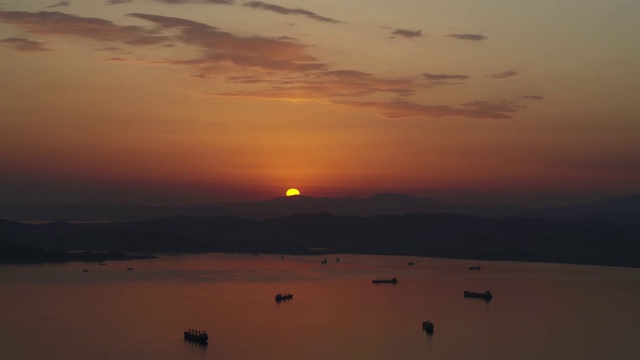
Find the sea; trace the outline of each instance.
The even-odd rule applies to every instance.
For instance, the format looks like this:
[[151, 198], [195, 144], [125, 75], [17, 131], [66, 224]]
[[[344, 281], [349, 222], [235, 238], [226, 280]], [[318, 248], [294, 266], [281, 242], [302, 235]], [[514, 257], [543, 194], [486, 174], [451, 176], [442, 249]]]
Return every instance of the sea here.
[[[157, 259], [95, 263], [75, 263], [0, 266], [0, 359], [90, 359], [94, 360], [151, 359], [450, 359], [640, 359], [640, 269], [576, 265], [439, 259], [404, 256], [383, 256], [340, 254], [311, 256], [211, 253], [194, 255], [162, 255]], [[183, 332], [189, 328], [208, 332], [210, 341], [206, 346], [184, 340]], [[493, 293], [492, 301], [462, 297], [464, 290]], [[397, 277], [397, 284], [373, 284], [372, 279]], [[421, 329], [424, 319], [434, 322], [434, 331], [430, 334]], [[275, 302], [277, 293], [293, 293], [293, 300]], [[479, 264], [482, 270], [468, 270]]]

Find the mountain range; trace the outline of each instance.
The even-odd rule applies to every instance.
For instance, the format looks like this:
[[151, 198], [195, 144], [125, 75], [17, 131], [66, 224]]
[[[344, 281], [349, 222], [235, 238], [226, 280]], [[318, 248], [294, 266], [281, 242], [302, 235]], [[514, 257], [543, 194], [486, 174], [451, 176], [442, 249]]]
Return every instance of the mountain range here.
[[265, 201], [230, 203], [220, 203], [192, 206], [158, 206], [127, 204], [94, 203], [88, 204], [42, 204], [0, 205], [0, 218], [22, 221], [64, 221], [75, 222], [126, 221], [145, 220], [177, 216], [197, 216], [201, 217], [222, 216], [231, 216], [255, 220], [262, 220], [299, 214], [310, 214], [325, 213], [342, 216], [398, 215], [412, 213], [447, 213], [492, 218], [508, 218], [521, 217], [528, 218], [574, 220], [583, 219], [596, 219], [618, 224], [629, 224], [640, 223], [640, 194], [604, 198], [596, 201], [557, 206], [535, 207], [526, 207], [514, 205], [491, 207], [455, 204], [431, 198], [397, 194], [377, 194], [363, 198], [348, 197], [340, 198], [319, 198], [304, 196], [280, 197]]

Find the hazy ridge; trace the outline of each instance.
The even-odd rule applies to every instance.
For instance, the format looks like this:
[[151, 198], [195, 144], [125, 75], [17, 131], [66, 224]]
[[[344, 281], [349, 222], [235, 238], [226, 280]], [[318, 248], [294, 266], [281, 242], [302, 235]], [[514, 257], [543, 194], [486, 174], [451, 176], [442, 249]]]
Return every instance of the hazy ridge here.
[[491, 207], [468, 205], [459, 205], [431, 198], [397, 194], [378, 194], [363, 198], [348, 197], [342, 198], [319, 198], [304, 196], [282, 197], [264, 201], [232, 203], [221, 203], [193, 206], [156, 206], [129, 204], [42, 204], [0, 205], [0, 218], [22, 221], [57, 221], [82, 222], [147, 220], [175, 216], [194, 216], [207, 217], [224, 215], [256, 220], [262, 220], [299, 214], [309, 214], [326, 213], [342, 216], [398, 215], [410, 213], [448, 213], [470, 215], [491, 218], [506, 218], [517, 217], [572, 220], [585, 219], [597, 219], [619, 224], [627, 224], [640, 223], [640, 194], [605, 198], [597, 201], [558, 206], [536, 207], [526, 207], [515, 205]]

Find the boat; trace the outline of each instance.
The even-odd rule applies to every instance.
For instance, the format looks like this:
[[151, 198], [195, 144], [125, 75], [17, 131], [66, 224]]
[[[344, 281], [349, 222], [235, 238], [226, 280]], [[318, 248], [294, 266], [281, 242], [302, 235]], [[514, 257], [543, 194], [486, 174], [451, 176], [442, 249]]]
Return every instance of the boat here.
[[338, 258], [336, 258], [336, 262], [340, 262], [340, 259]]
[[429, 333], [432, 333], [434, 329], [434, 324], [431, 322], [427, 320], [424, 320], [422, 324], [422, 329]]
[[411, 261], [407, 263], [409, 264], [408, 265], [412, 266], [415, 264], [413, 263], [415, 262]]
[[186, 331], [184, 331], [184, 339], [188, 341], [195, 342], [206, 345], [208, 342], [208, 336], [206, 332], [207, 331], [201, 331], [193, 329], [189, 329]]
[[478, 298], [483, 299], [488, 301], [492, 299], [492, 295], [490, 291], [487, 291], [483, 293], [467, 291], [465, 289], [464, 293], [464, 297], [474, 298]]
[[89, 272], [89, 270], [88, 269], [84, 269], [81, 271], [85, 272]]
[[398, 282], [397, 278], [393, 277], [394, 278], [380, 278], [372, 280], [372, 283], [375, 284], [380, 284], [384, 283], [397, 284]]
[[478, 270], [478, 272], [481, 268], [480, 265], [475, 265], [477, 266], [473, 266], [469, 267], [469, 270]]
[[99, 265], [102, 266], [106, 265], [106, 263], [104, 262], [99, 262]]
[[321, 264], [327, 264], [327, 260], [325, 259], [321, 261]]
[[134, 269], [135, 268], [129, 267], [127, 267], [127, 271], [133, 271]]
[[289, 300], [290, 300], [293, 298], [293, 294], [289, 293], [286, 293], [282, 294], [277, 294], [275, 297], [275, 301], [278, 302]]

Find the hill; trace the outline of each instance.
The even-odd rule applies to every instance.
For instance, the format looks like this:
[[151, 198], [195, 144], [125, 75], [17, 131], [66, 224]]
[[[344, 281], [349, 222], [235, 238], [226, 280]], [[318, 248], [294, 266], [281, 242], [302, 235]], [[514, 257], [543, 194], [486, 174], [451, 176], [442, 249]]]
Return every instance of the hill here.
[[496, 260], [512, 260], [640, 267], [640, 225], [619, 225], [597, 220], [563, 220], [516, 218], [494, 219], [443, 213], [415, 213], [402, 215], [379, 215], [367, 217], [320, 214], [295, 215], [264, 220], [253, 220], [226, 216], [208, 217], [182, 216], [143, 221], [82, 224], [55, 223], [40, 225], [19, 224], [7, 221], [0, 222], [0, 240], [54, 250], [162, 252], [191, 252], [198, 251], [291, 253], [299, 254], [342, 253], [383, 254]]

